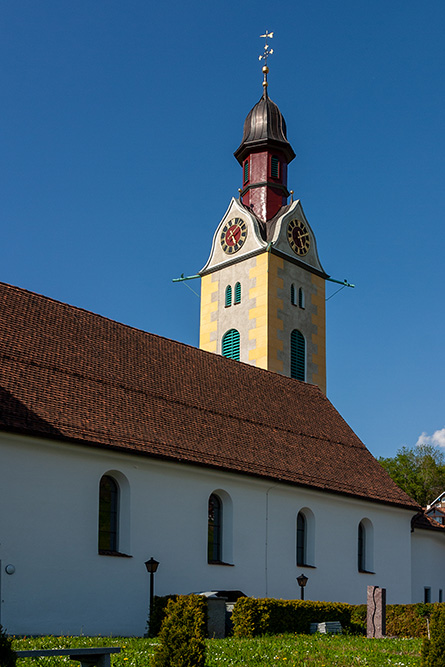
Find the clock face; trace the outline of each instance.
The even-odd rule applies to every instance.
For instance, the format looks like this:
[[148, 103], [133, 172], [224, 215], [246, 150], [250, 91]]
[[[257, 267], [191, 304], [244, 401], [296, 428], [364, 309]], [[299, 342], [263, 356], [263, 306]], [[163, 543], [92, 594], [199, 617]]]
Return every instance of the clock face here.
[[243, 245], [247, 237], [247, 227], [245, 221], [240, 218], [233, 218], [225, 224], [221, 232], [220, 240], [223, 251], [228, 254], [236, 253]]
[[288, 243], [296, 255], [302, 256], [306, 255], [310, 247], [310, 236], [307, 227], [301, 220], [293, 219], [288, 223], [287, 232]]

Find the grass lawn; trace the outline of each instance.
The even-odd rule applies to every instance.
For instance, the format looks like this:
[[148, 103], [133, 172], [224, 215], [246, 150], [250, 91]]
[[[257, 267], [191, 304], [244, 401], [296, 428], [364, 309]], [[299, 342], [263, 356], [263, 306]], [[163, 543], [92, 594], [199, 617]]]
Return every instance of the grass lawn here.
[[[280, 636], [268, 636], [252, 639], [241, 639], [207, 640], [207, 667], [286, 665], [294, 667], [354, 667], [359, 665], [373, 667], [395, 666], [402, 667], [420, 667], [421, 639], [391, 639], [371, 640], [361, 637], [330, 635], [309, 636], [305, 635], [282, 635]], [[157, 640], [136, 638], [75, 637], [50, 637], [15, 639], [13, 644], [14, 650], [100, 646], [122, 646], [122, 653], [111, 657], [112, 667], [148, 667]], [[20, 659], [16, 667], [79, 667], [79, 663], [70, 661], [68, 657], [40, 658], [38, 662], [31, 659]]]

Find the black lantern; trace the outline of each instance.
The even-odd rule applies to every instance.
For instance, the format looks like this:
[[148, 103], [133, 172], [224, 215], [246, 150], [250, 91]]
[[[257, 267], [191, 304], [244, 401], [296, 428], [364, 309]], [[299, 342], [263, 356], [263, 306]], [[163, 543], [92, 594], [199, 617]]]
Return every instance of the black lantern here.
[[308, 577], [303, 574], [301, 574], [301, 575], [297, 577], [297, 582], [300, 587], [301, 595], [301, 600], [304, 600], [304, 589], [308, 581]]
[[152, 609], [153, 607], [154, 589], [154, 575], [158, 568], [159, 562], [152, 557], [144, 563], [147, 570], [150, 575], [150, 583], [149, 606], [149, 616], [151, 620]]

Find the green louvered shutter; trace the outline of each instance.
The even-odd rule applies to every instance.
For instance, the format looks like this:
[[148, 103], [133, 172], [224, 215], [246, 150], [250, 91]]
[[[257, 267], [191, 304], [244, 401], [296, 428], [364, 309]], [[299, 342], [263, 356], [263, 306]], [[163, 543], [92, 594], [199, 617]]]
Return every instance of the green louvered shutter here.
[[240, 336], [239, 332], [235, 329], [231, 329], [225, 333], [222, 339], [222, 355], [227, 358], [233, 359], [239, 361], [240, 357]]
[[293, 330], [291, 334], [291, 377], [300, 380], [305, 381], [305, 358], [306, 354], [305, 347], [305, 339], [299, 330]]
[[232, 290], [231, 285], [229, 285], [226, 287], [225, 294], [225, 305], [226, 307], [230, 307], [232, 304]]
[[241, 301], [241, 285], [238, 281], [235, 285], [234, 296], [234, 303], [235, 305], [240, 303]]
[[295, 286], [292, 282], [291, 287], [291, 304], [293, 305], [297, 305], [296, 298], [296, 291]]
[[276, 156], [272, 156], [271, 161], [271, 177], [274, 178], [279, 178], [279, 160]]
[[247, 183], [249, 179], [249, 163], [248, 159], [244, 161], [243, 168], [243, 183]]
[[304, 293], [302, 288], [300, 286], [298, 296], [298, 304], [300, 308], [304, 308]]

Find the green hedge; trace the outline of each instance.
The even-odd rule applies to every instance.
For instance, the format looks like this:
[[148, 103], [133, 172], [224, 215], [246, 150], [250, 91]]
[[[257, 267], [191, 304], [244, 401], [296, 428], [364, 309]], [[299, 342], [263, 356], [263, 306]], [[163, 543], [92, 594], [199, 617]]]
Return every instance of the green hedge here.
[[[343, 603], [316, 602], [312, 601], [240, 598], [235, 605], [232, 617], [235, 637], [251, 637], [262, 634], [279, 634], [285, 632], [307, 633], [311, 622], [340, 621], [345, 632], [353, 634], [366, 634], [366, 619], [367, 609], [366, 605], [350, 605]], [[386, 605], [386, 632], [387, 636], [422, 638], [427, 636], [427, 627], [426, 616], [430, 616], [435, 608], [445, 606], [445, 602], [430, 604], [418, 603], [402, 605]], [[159, 634], [168, 601], [177, 598], [176, 594], [162, 597], [155, 596], [151, 621], [149, 628], [149, 636], [154, 637]]]
[[188, 595], [186, 596], [178, 596], [175, 600], [169, 599], [165, 611], [165, 617], [158, 637], [159, 643], [156, 647], [152, 663], [152, 667], [205, 667], [205, 639], [207, 620], [206, 616], [207, 608], [207, 602], [204, 597], [196, 595]]
[[352, 606], [344, 603], [316, 602], [312, 601], [290, 600], [241, 598], [235, 603], [232, 619], [235, 637], [252, 637], [264, 634], [279, 634], [288, 632], [297, 633], [309, 633], [311, 622], [340, 621], [343, 628], [351, 629], [351, 618]]
[[[312, 622], [339, 621], [344, 631], [353, 634], [366, 634], [366, 619], [367, 609], [366, 605], [351, 605], [343, 603], [291, 600], [240, 598], [235, 605], [232, 617], [234, 628], [234, 635], [238, 637], [252, 637], [263, 634], [279, 634], [287, 632], [300, 633], [308, 633]], [[435, 608], [443, 605], [418, 603], [403, 605], [387, 605], [386, 612], [386, 632], [388, 636], [421, 638], [427, 636], [427, 624], [425, 616], [430, 615]]]
[[[416, 604], [396, 605], [387, 605], [386, 610], [386, 632], [387, 636], [421, 638], [427, 636], [427, 624], [426, 617], [431, 614], [438, 603], [433, 604], [417, 603]], [[366, 618], [367, 610], [366, 605], [352, 605], [351, 621], [356, 628], [361, 627], [366, 633]]]

